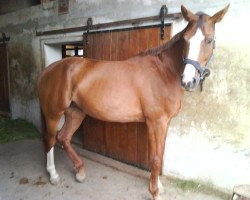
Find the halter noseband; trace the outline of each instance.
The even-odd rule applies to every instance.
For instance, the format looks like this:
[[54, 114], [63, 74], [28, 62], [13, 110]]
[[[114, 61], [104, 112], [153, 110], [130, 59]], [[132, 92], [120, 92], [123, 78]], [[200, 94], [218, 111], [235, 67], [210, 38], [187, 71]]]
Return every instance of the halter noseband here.
[[198, 61], [195, 61], [191, 59], [187, 58], [185, 58], [183, 62], [186, 66], [186, 64], [191, 64], [198, 72], [200, 76], [196, 77], [195, 76], [196, 83], [196, 87], [200, 82], [201, 90], [202, 92], [203, 88], [203, 82], [207, 76], [208, 77], [210, 74], [210, 70], [208, 69], [208, 65], [209, 65], [211, 61], [214, 56], [215, 43], [215, 39], [214, 42], [214, 46], [212, 54], [208, 61], [204, 67], [201, 67]]

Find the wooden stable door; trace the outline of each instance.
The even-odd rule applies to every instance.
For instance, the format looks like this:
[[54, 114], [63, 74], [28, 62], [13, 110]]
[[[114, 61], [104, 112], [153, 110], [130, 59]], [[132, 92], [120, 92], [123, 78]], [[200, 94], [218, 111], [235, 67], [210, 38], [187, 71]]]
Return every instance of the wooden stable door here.
[[10, 112], [9, 101], [9, 93], [8, 76], [8, 70], [7, 59], [7, 55], [6, 44], [0, 44], [0, 113], [4, 113], [6, 114]]
[[[104, 122], [88, 117], [84, 120], [83, 127], [83, 144], [84, 148], [104, 155], [145, 169], [149, 169], [149, 150], [147, 129], [145, 123], [112, 123]], [[123, 30], [92, 33], [88, 35], [87, 57], [95, 59], [108, 60], [123, 60], [135, 55], [149, 48], [156, 47], [170, 39], [171, 31], [171, 26], [165, 26], [165, 36], [164, 41], [160, 39], [160, 27], [141, 28], [130, 30]]]

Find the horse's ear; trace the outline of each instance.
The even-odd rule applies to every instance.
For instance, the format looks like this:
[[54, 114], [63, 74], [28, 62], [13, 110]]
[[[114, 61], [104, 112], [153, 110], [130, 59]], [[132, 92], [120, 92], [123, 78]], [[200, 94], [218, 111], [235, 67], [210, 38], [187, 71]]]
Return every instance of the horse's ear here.
[[216, 23], [221, 21], [226, 13], [227, 13], [228, 9], [230, 5], [229, 3], [225, 8], [213, 15], [210, 19], [213, 23]]
[[185, 6], [181, 5], [181, 11], [184, 18], [186, 20], [190, 22], [196, 20], [197, 18], [197, 16], [187, 9]]

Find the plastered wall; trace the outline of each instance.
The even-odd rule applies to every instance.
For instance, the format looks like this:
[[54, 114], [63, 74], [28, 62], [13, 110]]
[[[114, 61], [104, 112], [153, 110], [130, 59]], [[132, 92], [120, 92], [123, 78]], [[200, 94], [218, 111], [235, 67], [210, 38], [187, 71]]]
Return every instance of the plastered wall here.
[[[211, 76], [204, 82], [204, 90], [201, 94], [199, 90], [194, 93], [186, 93], [183, 110], [178, 117], [173, 120], [169, 132], [165, 153], [165, 161], [164, 168], [165, 174], [169, 173], [189, 179], [195, 179], [208, 182], [226, 190], [231, 190], [235, 184], [249, 184], [250, 178], [250, 136], [249, 132], [250, 124], [249, 104], [250, 100], [249, 74], [250, 70], [250, 41], [248, 37], [250, 30], [245, 21], [250, 18], [249, 12], [250, 3], [246, 1], [242, 2], [231, 2], [231, 6], [227, 14], [222, 22], [216, 26], [216, 46], [214, 58], [210, 66], [211, 70]], [[174, 33], [183, 27], [183, 23], [174, 24]], [[206, 9], [208, 13], [213, 13], [213, 9]]]

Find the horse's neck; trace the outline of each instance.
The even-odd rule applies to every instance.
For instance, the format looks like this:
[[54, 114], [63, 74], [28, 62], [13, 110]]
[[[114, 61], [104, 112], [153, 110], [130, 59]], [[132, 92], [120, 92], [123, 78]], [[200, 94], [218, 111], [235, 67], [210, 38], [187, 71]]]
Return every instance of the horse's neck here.
[[184, 44], [184, 40], [181, 38], [180, 38], [174, 42], [170, 47], [163, 51], [162, 50], [161, 57], [160, 55], [164, 68], [165, 66], [166, 70], [171, 72], [175, 75], [180, 77], [183, 72], [184, 68], [183, 62]]

